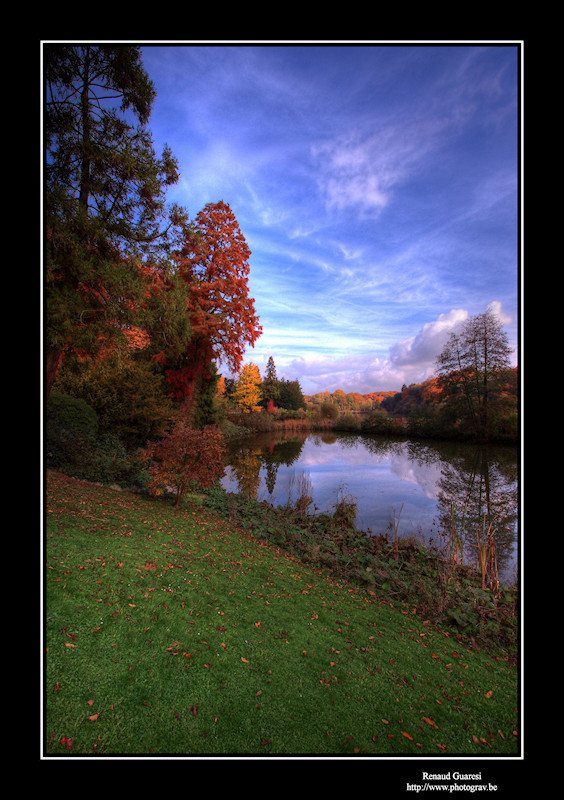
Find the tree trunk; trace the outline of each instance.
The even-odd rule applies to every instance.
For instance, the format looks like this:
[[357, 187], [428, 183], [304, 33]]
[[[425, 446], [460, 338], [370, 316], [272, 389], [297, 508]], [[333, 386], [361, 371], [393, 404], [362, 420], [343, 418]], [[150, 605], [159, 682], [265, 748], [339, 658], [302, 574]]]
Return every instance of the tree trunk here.
[[53, 347], [47, 345], [46, 349], [45, 368], [45, 402], [48, 401], [52, 386], [62, 360], [63, 350]]
[[184, 398], [181, 405], [181, 414], [192, 423], [194, 415], [199, 398], [204, 368], [204, 364], [199, 361], [194, 369], [190, 383], [189, 382], [187, 393]]

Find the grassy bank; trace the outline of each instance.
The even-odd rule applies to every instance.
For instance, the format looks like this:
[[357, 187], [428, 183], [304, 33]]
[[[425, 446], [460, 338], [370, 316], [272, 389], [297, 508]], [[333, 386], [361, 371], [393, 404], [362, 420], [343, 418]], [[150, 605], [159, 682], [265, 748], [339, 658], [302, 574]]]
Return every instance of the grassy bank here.
[[205, 498], [207, 506], [217, 511], [229, 522], [250, 533], [259, 540], [277, 545], [311, 567], [324, 568], [351, 587], [362, 588], [373, 596], [384, 597], [398, 604], [404, 604], [435, 624], [451, 629], [455, 635], [472, 646], [488, 646], [516, 660], [518, 641], [517, 586], [503, 587], [498, 584], [495, 570], [491, 576], [477, 568], [459, 563], [456, 549], [443, 551], [428, 547], [417, 539], [380, 535], [368, 535], [355, 527], [356, 505], [354, 498], [340, 494], [331, 515], [318, 513], [312, 505], [311, 488], [305, 478], [302, 484], [297, 486], [296, 496], [284, 506], [276, 506], [264, 501], [257, 501], [240, 494], [231, 494], [219, 489], [210, 491]]
[[49, 473], [46, 496], [44, 746], [46, 755], [102, 754], [245, 755], [515, 755], [518, 751], [517, 671], [512, 661], [489, 650], [472, 647], [453, 630], [438, 627], [404, 602], [355, 586], [314, 562], [305, 562], [285, 546], [255, 537], [233, 509], [209, 509], [195, 502], [176, 509], [167, 503]]

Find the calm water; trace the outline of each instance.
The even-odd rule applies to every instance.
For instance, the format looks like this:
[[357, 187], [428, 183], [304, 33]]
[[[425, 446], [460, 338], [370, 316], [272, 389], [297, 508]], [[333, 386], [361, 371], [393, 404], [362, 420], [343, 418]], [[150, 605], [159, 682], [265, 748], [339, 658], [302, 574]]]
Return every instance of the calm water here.
[[518, 496], [518, 452], [516, 447], [484, 447], [458, 443], [394, 440], [388, 438], [324, 433], [287, 436], [264, 434], [233, 446], [222, 484], [227, 491], [241, 492], [276, 505], [296, 500], [305, 484], [316, 508], [320, 512], [331, 511], [341, 496], [350, 494], [357, 504], [356, 526], [370, 534], [387, 533], [393, 539], [393, 526], [397, 526], [398, 536], [414, 536], [423, 542], [445, 547], [448, 540], [447, 531], [454, 529], [463, 542], [465, 563], [476, 563], [477, 535], [482, 539], [491, 524], [494, 535], [500, 580], [509, 586], [517, 582]]

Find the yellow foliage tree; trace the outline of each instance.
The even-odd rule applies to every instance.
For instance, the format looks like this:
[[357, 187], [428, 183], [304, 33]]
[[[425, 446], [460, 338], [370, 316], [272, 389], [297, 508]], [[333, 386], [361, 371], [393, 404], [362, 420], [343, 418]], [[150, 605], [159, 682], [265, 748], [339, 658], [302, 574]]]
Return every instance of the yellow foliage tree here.
[[259, 368], [253, 362], [243, 367], [237, 381], [233, 395], [233, 399], [240, 408], [246, 412], [250, 412], [254, 410], [260, 410], [258, 407], [261, 397], [261, 378]]

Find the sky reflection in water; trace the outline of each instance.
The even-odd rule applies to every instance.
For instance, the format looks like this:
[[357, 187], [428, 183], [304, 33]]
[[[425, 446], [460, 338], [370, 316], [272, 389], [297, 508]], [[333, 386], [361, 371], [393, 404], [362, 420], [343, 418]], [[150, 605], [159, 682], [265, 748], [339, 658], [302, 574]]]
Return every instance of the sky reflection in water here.
[[234, 448], [222, 484], [227, 491], [243, 492], [276, 505], [296, 500], [305, 481], [318, 512], [331, 512], [341, 495], [350, 495], [357, 503], [356, 527], [375, 534], [391, 532], [394, 520], [399, 523], [399, 536], [415, 536], [421, 541], [445, 545], [444, 530], [453, 526], [464, 537], [468, 560], [475, 556], [476, 534], [482, 535], [491, 522], [496, 529], [495, 537], [500, 577], [505, 582], [515, 583], [517, 567], [517, 453], [515, 448], [483, 448], [466, 444], [404, 441], [395, 441], [384, 438], [337, 435], [330, 433], [282, 439], [269, 434], [257, 437]]

